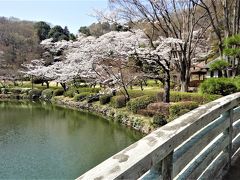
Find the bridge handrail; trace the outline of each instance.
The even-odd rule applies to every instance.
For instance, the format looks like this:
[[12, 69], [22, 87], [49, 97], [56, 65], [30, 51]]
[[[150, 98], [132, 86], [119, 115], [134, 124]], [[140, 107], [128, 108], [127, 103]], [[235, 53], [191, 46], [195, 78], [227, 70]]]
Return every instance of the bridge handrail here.
[[[236, 108], [240, 103], [240, 93], [236, 93], [218, 99], [200, 107], [178, 118], [164, 126], [156, 130], [98, 165], [81, 176], [78, 179], [136, 179], [141, 177], [146, 179], [159, 176], [163, 179], [180, 179], [202, 177], [210, 176], [210, 174], [214, 172], [213, 170], [209, 171], [207, 170], [213, 168], [210, 164], [214, 164], [214, 169], [231, 164], [231, 158], [234, 153], [240, 147], [240, 138], [233, 140], [239, 143], [232, 144], [233, 139], [239, 135], [240, 129], [240, 122], [236, 121], [240, 118], [240, 108]], [[215, 167], [218, 162], [219, 167]]]

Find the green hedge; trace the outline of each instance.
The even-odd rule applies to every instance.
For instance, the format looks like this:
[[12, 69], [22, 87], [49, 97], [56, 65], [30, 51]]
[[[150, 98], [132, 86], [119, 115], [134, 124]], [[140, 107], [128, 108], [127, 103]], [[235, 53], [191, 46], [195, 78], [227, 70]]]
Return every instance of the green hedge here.
[[140, 97], [130, 100], [127, 104], [127, 106], [128, 110], [133, 111], [131, 112], [137, 113], [138, 110], [146, 108], [149, 104], [154, 102], [156, 101], [156, 97], [154, 96], [150, 96], [146, 95], [141, 97]]
[[88, 92], [83, 92], [79, 94], [76, 94], [74, 97], [75, 102], [76, 101], [83, 101], [84, 100], [89, 96], [94, 95], [92, 93]]
[[126, 100], [125, 96], [113, 96], [110, 101], [110, 105], [115, 108], [121, 108], [126, 106]]
[[2, 94], [6, 94], [10, 93], [10, 89], [8, 88], [1, 88], [1, 92]]
[[112, 96], [107, 94], [108, 95], [101, 95], [99, 99], [101, 105], [102, 104], [103, 105], [109, 103], [111, 99]]
[[76, 89], [68, 89], [65, 93], [64, 91], [64, 96], [67, 97], [71, 97], [71, 98], [75, 96], [76, 92]]
[[42, 90], [37, 89], [33, 89], [29, 91], [29, 95], [28, 93], [30, 99], [36, 99], [40, 98], [41, 94], [42, 94]]
[[206, 94], [194, 93], [182, 92], [178, 92], [172, 91], [170, 94], [170, 101], [173, 102], [188, 101], [192, 101], [196, 102], [200, 104], [204, 104], [212, 101], [217, 99], [221, 97], [221, 95], [214, 95]]
[[168, 123], [167, 122], [167, 121], [165, 116], [160, 114], [159, 115], [155, 115], [153, 118], [153, 124], [158, 126], [162, 126]]
[[100, 93], [98, 92], [102, 89], [100, 88], [77, 88], [76, 90], [79, 94], [83, 92], [97, 93]]
[[[217, 99], [221, 97], [221, 95], [204, 94], [198, 93], [180, 92], [175, 91], [171, 91], [170, 94], [170, 101], [173, 102], [188, 101], [192, 101], [196, 102], [200, 104], [204, 104], [212, 101]], [[156, 96], [158, 102], [161, 102], [163, 99], [163, 92], [158, 92]]]
[[53, 96], [62, 96], [64, 94], [64, 90], [62, 89], [57, 89], [53, 91]]
[[51, 89], [46, 89], [44, 90], [43, 90], [41, 94], [41, 98], [45, 100], [50, 100], [53, 96], [53, 90]]
[[227, 78], [212, 78], [205, 80], [200, 86], [200, 91], [201, 93], [214, 94], [223, 95], [223, 96], [231, 94], [237, 92], [237, 87], [235, 83], [234, 84], [233, 79]]
[[187, 101], [185, 102], [179, 102], [171, 104], [169, 108], [169, 119], [172, 120], [192, 110], [198, 107], [198, 103], [196, 102]]

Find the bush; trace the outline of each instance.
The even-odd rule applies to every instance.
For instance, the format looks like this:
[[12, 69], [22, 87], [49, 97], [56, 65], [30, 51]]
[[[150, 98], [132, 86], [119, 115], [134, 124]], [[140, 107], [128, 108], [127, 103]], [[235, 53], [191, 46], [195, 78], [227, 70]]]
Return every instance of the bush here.
[[187, 102], [179, 102], [171, 104], [169, 108], [169, 119], [172, 120], [192, 110], [198, 107], [198, 103], [189, 101], [185, 101]]
[[200, 91], [201, 93], [214, 94], [223, 95], [223, 96], [231, 94], [237, 92], [237, 87], [230, 79], [224, 78], [210, 78], [203, 82], [200, 87]]
[[41, 98], [45, 100], [50, 100], [53, 96], [53, 90], [49, 89], [44, 89], [46, 90], [43, 90], [41, 94]]
[[112, 96], [110, 95], [101, 95], [99, 99], [101, 105], [102, 104], [103, 105], [109, 103], [110, 101]]
[[163, 126], [168, 123], [167, 122], [167, 121], [165, 116], [160, 114], [153, 117], [153, 124], [159, 126]]
[[22, 89], [20, 88], [13, 88], [9, 89], [9, 91], [15, 94], [21, 94], [22, 93]]
[[32, 99], [36, 99], [40, 98], [40, 97], [42, 93], [42, 91], [38, 89], [33, 89], [29, 91], [29, 98]]
[[32, 88], [21, 88], [21, 94], [28, 94], [31, 89]]
[[94, 102], [99, 101], [99, 94], [96, 94], [88, 96], [87, 97], [86, 100], [87, 98], [87, 103], [91, 103]]
[[139, 111], [138, 109], [138, 114], [145, 116], [152, 117], [158, 114], [157, 111], [149, 109], [140, 109]]
[[88, 92], [82, 92], [84, 93], [77, 94], [74, 96], [74, 100], [77, 101], [83, 101], [84, 100], [89, 96], [94, 95], [92, 93]]
[[140, 97], [130, 100], [127, 104], [127, 106], [128, 110], [133, 111], [131, 112], [137, 113], [138, 110], [146, 108], [149, 104], [154, 102], [155, 100], [156, 102], [156, 97], [154, 96], [150, 96], [147, 95]]
[[79, 94], [83, 92], [97, 93], [100, 93], [98, 92], [102, 89], [100, 88], [78, 88], [77, 91]]
[[192, 101], [196, 102], [200, 104], [204, 104], [211, 101], [215, 100], [221, 97], [220, 95], [214, 95], [206, 94], [194, 93], [184, 92], [180, 92], [172, 91], [170, 94], [170, 101], [173, 102], [188, 101]]
[[[236, 85], [237, 89], [237, 91], [240, 91], [240, 76], [237, 76], [233, 79], [231, 79], [234, 84]], [[229, 78], [229, 80], [230, 80], [230, 79]]]
[[114, 121], [121, 123], [124, 117], [125, 118], [126, 118], [126, 114], [118, 113], [117, 113], [114, 119]]
[[220, 59], [222, 60], [218, 60], [213, 62], [208, 66], [210, 66], [210, 70], [213, 71], [218, 70], [222, 70], [228, 67], [229, 66], [231, 65], [225, 60], [224, 59]]
[[115, 108], [121, 108], [126, 106], [126, 100], [125, 96], [115, 96], [111, 98], [110, 105]]
[[157, 102], [159, 103], [150, 103], [147, 107], [148, 110], [154, 110], [156, 113], [161, 114], [165, 116], [168, 116], [169, 114], [169, 108], [170, 104], [169, 103], [165, 103], [159, 102], [161, 103]]
[[57, 89], [53, 91], [53, 96], [62, 96], [64, 94], [64, 90], [62, 89]]
[[64, 91], [64, 96], [67, 97], [71, 97], [71, 98], [75, 96], [76, 92], [76, 89], [68, 89], [65, 93]]
[[8, 94], [10, 92], [8, 88], [1, 88], [1, 94]]

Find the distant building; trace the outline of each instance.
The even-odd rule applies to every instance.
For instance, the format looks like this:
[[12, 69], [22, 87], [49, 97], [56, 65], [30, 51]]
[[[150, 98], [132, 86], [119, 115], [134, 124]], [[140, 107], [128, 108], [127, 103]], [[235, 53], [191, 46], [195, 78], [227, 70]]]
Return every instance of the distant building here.
[[196, 81], [196, 77], [193, 76], [197, 76], [198, 78], [198, 80], [203, 80], [209, 78], [227, 77], [233, 76], [232, 75], [232, 70], [231, 68], [227, 68], [222, 70], [210, 70], [210, 65], [215, 62], [222, 59], [223, 58], [219, 57], [208, 63], [203, 62], [194, 64], [193, 65], [191, 69], [191, 79], [195, 79]]

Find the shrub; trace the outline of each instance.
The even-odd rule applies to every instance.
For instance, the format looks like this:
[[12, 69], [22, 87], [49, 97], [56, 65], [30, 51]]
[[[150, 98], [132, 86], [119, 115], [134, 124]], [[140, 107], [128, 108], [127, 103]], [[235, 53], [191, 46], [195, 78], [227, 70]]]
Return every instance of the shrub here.
[[87, 96], [86, 100], [87, 98], [87, 103], [91, 103], [94, 102], [99, 101], [99, 94], [93, 94], [89, 96]]
[[[234, 84], [236, 85], [237, 89], [237, 91], [240, 91], [240, 76], [237, 76], [233, 79], [231, 79]], [[229, 78], [229, 80], [230, 80], [230, 79]]]
[[222, 70], [226, 68], [230, 65], [226, 60], [222, 59], [220, 60], [215, 61], [208, 66], [210, 66], [210, 70], [213, 71], [218, 70]]
[[75, 102], [76, 101], [82, 101], [88, 97], [89, 96], [94, 95], [92, 93], [88, 92], [83, 92], [79, 94], [76, 94], [74, 97]]
[[40, 97], [42, 93], [42, 91], [38, 89], [33, 89], [29, 91], [29, 98], [32, 99], [36, 99], [40, 98]]
[[200, 87], [200, 91], [201, 93], [214, 94], [223, 95], [223, 96], [231, 94], [237, 92], [237, 88], [235, 84], [229, 79], [225, 78], [210, 78], [203, 82]]
[[117, 113], [114, 119], [114, 121], [121, 123], [124, 117], [125, 119], [126, 117], [126, 115], [121, 113]]
[[46, 90], [43, 90], [41, 94], [41, 98], [45, 100], [50, 100], [53, 96], [53, 90], [49, 89], [44, 89]]
[[170, 94], [170, 101], [173, 102], [188, 101], [192, 101], [196, 102], [200, 104], [202, 104], [212, 101], [221, 97], [220, 95], [216, 95], [204, 94], [196, 93], [180, 92], [172, 91]]
[[99, 99], [101, 105], [102, 104], [103, 105], [109, 103], [110, 101], [112, 96], [110, 95], [101, 95]]
[[10, 92], [8, 88], [1, 88], [1, 93], [4, 94], [8, 94]]
[[32, 88], [21, 88], [21, 94], [28, 94], [31, 89]]
[[75, 96], [76, 92], [76, 90], [74, 89], [68, 89], [65, 93], [64, 91], [64, 96], [67, 97], [71, 97], [71, 98]]
[[111, 98], [110, 105], [115, 108], [121, 108], [126, 106], [126, 100], [125, 96], [115, 96]]
[[146, 108], [148, 105], [156, 100], [156, 97], [154, 96], [150, 96], [147, 95], [140, 97], [130, 100], [127, 104], [127, 106], [128, 110], [133, 111], [131, 112], [137, 113], [138, 110]]
[[64, 90], [62, 89], [57, 89], [53, 91], [53, 96], [62, 96], [64, 94]]
[[159, 103], [150, 103], [147, 107], [148, 110], [153, 110], [159, 114], [164, 114], [162, 115], [168, 116], [169, 114], [169, 108], [170, 104], [169, 103], [165, 103], [159, 102], [161, 103], [157, 102]]
[[13, 88], [9, 89], [9, 91], [15, 94], [21, 94], [22, 93], [22, 89], [20, 88]]
[[171, 104], [169, 108], [169, 115], [170, 113], [169, 118], [170, 120], [174, 119], [192, 110], [198, 107], [198, 103], [190, 101], [185, 101], [187, 102], [180, 102]]
[[167, 121], [165, 116], [160, 114], [153, 117], [153, 124], [158, 126], [162, 126], [168, 123], [167, 122]]
[[97, 93], [100, 93], [98, 92], [102, 89], [100, 88], [78, 88], [77, 90], [79, 94], [83, 92]]
[[152, 117], [158, 114], [157, 111], [149, 109], [140, 109], [139, 111], [138, 109], [138, 114], [145, 116]]
[[162, 92], [158, 92], [156, 95], [156, 99], [158, 102], [162, 102], [163, 100], [163, 93], [165, 92], [160, 91]]

